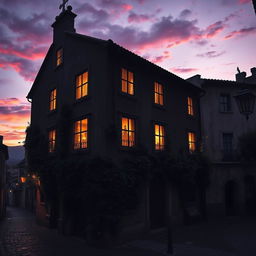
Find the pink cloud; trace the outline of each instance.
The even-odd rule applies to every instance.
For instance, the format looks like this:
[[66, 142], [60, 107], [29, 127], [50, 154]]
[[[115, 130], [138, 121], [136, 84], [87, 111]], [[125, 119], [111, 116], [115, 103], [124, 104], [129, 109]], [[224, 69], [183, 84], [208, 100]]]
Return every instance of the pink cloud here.
[[122, 7], [124, 10], [129, 11], [133, 9], [133, 6], [129, 4], [123, 4]]
[[205, 31], [205, 34], [207, 38], [212, 38], [216, 36], [218, 34], [223, 31], [226, 26], [226, 24], [222, 21], [217, 21], [219, 22], [215, 22], [215, 23], [208, 26]]
[[143, 14], [137, 14], [133, 12], [131, 12], [128, 17], [128, 22], [131, 23], [141, 23], [145, 22], [150, 21], [152, 20], [152, 16], [147, 15]]
[[248, 27], [250, 28], [245, 28], [238, 30], [232, 31], [231, 33], [224, 37], [224, 39], [229, 39], [240, 36], [246, 36], [251, 34], [255, 34], [256, 32], [256, 27]]
[[175, 73], [186, 73], [195, 72], [199, 70], [200, 69], [194, 68], [171, 68], [171, 71]]
[[251, 2], [251, 0], [239, 0], [240, 5], [241, 4], [245, 4]]

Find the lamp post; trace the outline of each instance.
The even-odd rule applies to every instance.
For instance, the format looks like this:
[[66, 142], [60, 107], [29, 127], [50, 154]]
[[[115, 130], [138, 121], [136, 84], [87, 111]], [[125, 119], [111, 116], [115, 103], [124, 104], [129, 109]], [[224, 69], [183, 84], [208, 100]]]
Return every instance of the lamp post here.
[[251, 92], [247, 89], [243, 89], [237, 93], [238, 94], [234, 96], [235, 99], [239, 110], [241, 114], [245, 115], [245, 116], [247, 120], [249, 119], [249, 115], [253, 113], [254, 109], [255, 101], [256, 96]]

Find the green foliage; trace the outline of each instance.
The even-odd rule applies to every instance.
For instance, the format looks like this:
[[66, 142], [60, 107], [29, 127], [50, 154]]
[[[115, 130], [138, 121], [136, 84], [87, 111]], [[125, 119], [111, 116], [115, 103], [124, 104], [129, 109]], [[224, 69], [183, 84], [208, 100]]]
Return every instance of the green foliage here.
[[240, 155], [241, 161], [251, 163], [255, 163], [256, 161], [256, 130], [248, 133], [246, 133], [239, 137], [238, 143], [238, 147]]

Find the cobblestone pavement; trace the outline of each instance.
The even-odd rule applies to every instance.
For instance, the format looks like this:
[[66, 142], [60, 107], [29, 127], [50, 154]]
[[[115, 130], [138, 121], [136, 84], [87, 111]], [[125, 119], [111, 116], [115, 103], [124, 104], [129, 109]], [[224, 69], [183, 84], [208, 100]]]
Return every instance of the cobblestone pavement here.
[[[104, 249], [88, 247], [83, 239], [64, 236], [60, 235], [57, 231], [42, 227], [36, 224], [33, 216], [25, 210], [16, 208], [8, 208], [7, 213], [7, 218], [0, 225], [0, 256], [68, 256], [72, 255], [77, 256], [155, 256], [161, 256], [166, 255], [166, 234], [164, 231], [151, 233], [140, 240], [131, 241], [112, 249]], [[251, 218], [230, 217], [219, 220], [211, 221], [207, 223], [201, 223], [185, 227], [174, 228], [173, 234], [174, 244], [174, 251], [176, 256], [256, 256], [256, 218]]]
[[122, 256], [120, 255], [129, 256], [145, 256], [143, 255], [152, 256], [156, 256], [160, 254], [143, 248], [129, 247], [121, 247], [110, 249], [99, 249], [86, 246], [85, 241], [79, 238], [64, 236], [60, 235], [56, 230], [52, 230], [45, 227], [39, 226], [35, 223], [34, 216], [25, 210], [17, 208], [11, 208], [7, 208], [7, 217], [0, 225], [0, 256], [73, 256]]

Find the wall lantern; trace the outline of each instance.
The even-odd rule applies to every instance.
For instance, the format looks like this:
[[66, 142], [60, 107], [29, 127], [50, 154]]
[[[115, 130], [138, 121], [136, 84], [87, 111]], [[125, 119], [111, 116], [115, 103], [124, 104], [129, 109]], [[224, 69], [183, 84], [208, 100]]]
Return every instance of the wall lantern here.
[[255, 100], [255, 95], [252, 93], [247, 89], [244, 89], [240, 91], [234, 97], [237, 103], [238, 108], [241, 114], [245, 115], [246, 119], [248, 120], [250, 114], [252, 114], [254, 110]]
[[25, 183], [27, 178], [22, 176], [20, 177], [21, 183]]

